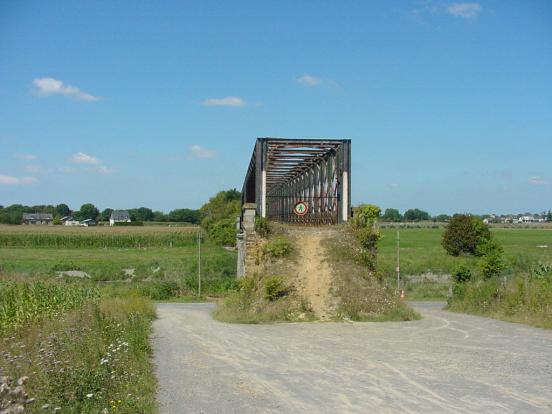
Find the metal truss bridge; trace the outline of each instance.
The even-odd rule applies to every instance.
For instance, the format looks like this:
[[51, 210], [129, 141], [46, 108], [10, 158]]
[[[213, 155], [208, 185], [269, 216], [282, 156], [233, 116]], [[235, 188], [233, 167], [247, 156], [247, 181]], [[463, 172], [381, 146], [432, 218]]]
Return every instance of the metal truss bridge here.
[[350, 214], [350, 189], [351, 141], [347, 139], [301, 139], [257, 138], [242, 190], [242, 206], [255, 204], [256, 215], [278, 221], [303, 224], [335, 224], [347, 221]]

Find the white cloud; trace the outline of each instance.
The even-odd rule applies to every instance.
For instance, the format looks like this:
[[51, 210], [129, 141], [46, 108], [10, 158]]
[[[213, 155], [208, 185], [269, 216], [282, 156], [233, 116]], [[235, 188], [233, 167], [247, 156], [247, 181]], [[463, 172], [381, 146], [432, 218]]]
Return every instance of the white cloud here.
[[15, 157], [16, 158], [23, 160], [36, 160], [38, 157], [36, 155], [25, 153], [18, 153], [20, 154], [16, 154]]
[[548, 181], [543, 178], [539, 176], [533, 176], [528, 179], [528, 183], [532, 185], [547, 185], [548, 183]]
[[208, 159], [213, 158], [217, 155], [215, 150], [208, 149], [196, 144], [191, 146], [190, 147], [190, 152], [193, 157], [197, 158]]
[[202, 104], [206, 106], [222, 106], [239, 107], [243, 107], [247, 105], [246, 101], [239, 97], [231, 96], [220, 98], [209, 98], [202, 101]]
[[0, 184], [6, 185], [10, 185], [31, 184], [36, 183], [38, 180], [34, 177], [20, 177], [22, 178], [6, 175], [4, 175], [0, 174]]
[[76, 164], [83, 164], [98, 165], [102, 163], [95, 157], [89, 155], [82, 152], [76, 152], [71, 158], [71, 162], [75, 163]]
[[80, 101], [91, 102], [100, 100], [101, 98], [85, 92], [74, 86], [65, 84], [61, 81], [50, 77], [46, 77], [42, 78], [33, 79], [34, 93], [40, 96], [61, 95], [67, 96]]
[[302, 85], [310, 87], [314, 87], [320, 85], [322, 82], [322, 78], [307, 74], [305, 74], [301, 76], [297, 78], [296, 77], [296, 82]]
[[474, 3], [454, 3], [450, 4], [447, 8], [447, 12], [452, 15], [459, 17], [466, 18], [475, 18], [482, 10], [482, 6], [478, 3], [472, 2]]
[[95, 166], [94, 168], [90, 168], [86, 167], [77, 169], [69, 167], [63, 168], [59, 170], [66, 173], [71, 173], [81, 171], [92, 171], [103, 174], [108, 174], [113, 172], [114, 168], [106, 166], [103, 162], [94, 156], [82, 152], [78, 152], [73, 154], [70, 159], [72, 163], [77, 164]]

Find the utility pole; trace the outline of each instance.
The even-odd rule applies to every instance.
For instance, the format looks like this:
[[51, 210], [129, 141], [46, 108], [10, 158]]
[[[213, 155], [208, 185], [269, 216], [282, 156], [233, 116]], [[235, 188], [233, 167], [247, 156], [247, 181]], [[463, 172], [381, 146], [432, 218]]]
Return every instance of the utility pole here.
[[199, 229], [198, 236], [198, 297], [201, 297], [201, 229]]
[[397, 275], [397, 291], [401, 292], [400, 291], [400, 234], [398, 229], [397, 232], [397, 265], [396, 269]]

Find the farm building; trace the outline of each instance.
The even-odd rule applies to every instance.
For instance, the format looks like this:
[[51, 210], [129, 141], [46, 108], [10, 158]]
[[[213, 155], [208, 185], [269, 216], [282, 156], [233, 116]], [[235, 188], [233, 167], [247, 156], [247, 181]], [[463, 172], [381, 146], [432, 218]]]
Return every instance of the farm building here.
[[23, 213], [22, 220], [22, 224], [52, 224], [53, 220], [53, 215], [49, 213]]
[[80, 222], [80, 226], [88, 227], [91, 226], [96, 226], [96, 221], [92, 219], [87, 219]]
[[114, 226], [116, 224], [114, 223], [125, 222], [131, 222], [130, 213], [126, 210], [115, 210], [111, 213], [110, 220], [110, 226]]

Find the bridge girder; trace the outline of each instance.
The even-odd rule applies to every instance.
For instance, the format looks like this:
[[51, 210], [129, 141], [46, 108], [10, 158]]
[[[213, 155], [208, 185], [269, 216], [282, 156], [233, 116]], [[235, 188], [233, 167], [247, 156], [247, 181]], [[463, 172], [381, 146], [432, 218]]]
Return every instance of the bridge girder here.
[[[257, 138], [242, 190], [242, 204], [256, 203], [256, 215], [279, 221], [306, 224], [337, 224], [348, 220], [350, 215], [351, 143], [350, 139], [288, 139], [287, 138]], [[296, 204], [301, 201], [308, 205], [308, 213], [302, 216], [296, 215], [293, 210]]]

